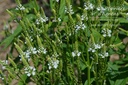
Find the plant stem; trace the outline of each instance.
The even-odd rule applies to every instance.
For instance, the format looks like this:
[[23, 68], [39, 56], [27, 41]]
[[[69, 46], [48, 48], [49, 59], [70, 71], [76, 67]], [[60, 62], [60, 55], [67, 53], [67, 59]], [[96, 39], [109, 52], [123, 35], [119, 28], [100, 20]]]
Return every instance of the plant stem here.
[[90, 85], [90, 66], [88, 66], [88, 85]]
[[[90, 85], [90, 61], [89, 57], [88, 50], [86, 50], [87, 56], [88, 69], [88, 76], [87, 74], [88, 78], [87, 77], [88, 80], [88, 85]], [[86, 44], [86, 46], [87, 46], [87, 45]]]

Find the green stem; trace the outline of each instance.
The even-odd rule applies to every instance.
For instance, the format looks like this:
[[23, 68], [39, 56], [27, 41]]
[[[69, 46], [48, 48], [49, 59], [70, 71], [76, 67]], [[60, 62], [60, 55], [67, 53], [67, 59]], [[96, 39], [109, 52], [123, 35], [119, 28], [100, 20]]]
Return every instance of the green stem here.
[[87, 56], [88, 69], [88, 76], [87, 74], [88, 78], [87, 77], [88, 80], [88, 85], [90, 85], [90, 60], [88, 52], [88, 50], [86, 50]]
[[88, 66], [88, 85], [90, 85], [90, 66]]

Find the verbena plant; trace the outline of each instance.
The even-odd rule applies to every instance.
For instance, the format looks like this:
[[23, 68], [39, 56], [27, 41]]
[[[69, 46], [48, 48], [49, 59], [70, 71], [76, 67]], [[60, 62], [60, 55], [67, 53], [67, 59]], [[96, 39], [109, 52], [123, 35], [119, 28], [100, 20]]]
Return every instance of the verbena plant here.
[[[7, 11], [11, 16], [10, 21], [16, 20], [14, 21], [18, 23], [17, 27], [12, 34], [8, 29], [4, 29], [7, 36], [0, 44], [5, 46], [5, 50], [8, 46], [12, 46], [11, 47], [10, 53], [7, 55], [6, 60], [0, 60], [0, 63], [2, 67], [2, 70], [0, 70], [0, 77], [5, 85], [9, 85], [14, 79], [18, 81], [17, 85], [25, 85], [32, 82], [38, 85], [125, 85], [128, 80], [127, 74], [128, 72], [127, 66], [128, 58], [128, 54], [124, 49], [128, 46], [122, 42], [122, 38], [119, 36], [128, 36], [128, 31], [123, 27], [128, 25], [127, 17], [128, 17], [127, 11], [128, 3], [124, 0], [78, 0], [78, 3], [74, 0], [49, 0], [50, 3], [44, 3], [51, 9], [49, 12], [51, 17], [47, 17], [42, 7], [37, 4], [36, 0], [30, 0], [29, 3], [22, 5], [20, 1], [16, 0], [17, 6], [15, 9], [7, 10]], [[114, 62], [110, 62], [109, 59], [111, 54], [117, 54], [125, 57], [120, 57], [120, 60]], [[15, 48], [18, 53], [18, 57], [12, 55]]]

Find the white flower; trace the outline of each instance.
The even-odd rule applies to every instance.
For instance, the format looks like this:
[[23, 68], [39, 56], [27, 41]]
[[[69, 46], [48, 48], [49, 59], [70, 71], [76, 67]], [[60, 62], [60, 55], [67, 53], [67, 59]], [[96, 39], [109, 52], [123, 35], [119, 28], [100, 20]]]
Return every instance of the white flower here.
[[49, 70], [53, 68], [56, 69], [57, 69], [59, 62], [60, 61], [56, 58], [59, 56], [57, 53], [54, 53], [50, 58], [49, 56], [48, 62], [48, 66]]
[[36, 24], [38, 24], [43, 23], [48, 21], [48, 17], [41, 17], [37, 19], [36, 20]]
[[3, 70], [6, 69], [6, 65], [8, 64], [8, 60], [4, 60], [0, 61], [2, 62], [2, 68]]
[[56, 0], [56, 2], [59, 2], [59, 0]]
[[70, 5], [69, 8], [65, 7], [65, 13], [75, 14], [74, 13], [72, 7], [72, 5]]
[[24, 57], [26, 58], [30, 58], [30, 51], [28, 49], [25, 53], [24, 51]]
[[59, 55], [56, 53], [55, 52], [52, 56], [52, 57], [56, 57], [56, 59]]
[[[29, 40], [32, 41], [33, 41], [32, 36], [29, 36]], [[33, 33], [32, 31], [31, 33]]]
[[81, 20], [84, 20], [85, 18], [85, 16], [83, 14], [81, 17]]
[[51, 63], [48, 63], [49, 69], [53, 68], [52, 67]]
[[97, 52], [95, 51], [102, 48], [104, 44], [94, 44], [87, 50], [90, 52], [94, 52], [92, 53]]
[[108, 29], [104, 29], [100, 32], [103, 33], [103, 37], [111, 37], [111, 35], [112, 31]]
[[97, 7], [97, 9], [96, 7], [97, 11], [99, 11], [104, 12], [106, 9], [102, 7]]
[[86, 10], [92, 10], [94, 7], [95, 6], [91, 3], [84, 3], [84, 6]]
[[101, 47], [102, 46], [98, 44], [94, 44], [94, 48], [96, 49], [100, 49]]
[[54, 60], [52, 63], [54, 68], [56, 69], [58, 67], [59, 61], [60, 60]]
[[1, 75], [0, 73], [0, 79], [4, 80], [4, 75]]
[[81, 29], [84, 30], [86, 28], [85, 24], [83, 24], [82, 22], [80, 23], [75, 26], [76, 30], [76, 32]]
[[110, 56], [109, 55], [107, 51], [104, 55], [106, 57]]
[[19, 4], [16, 8], [16, 10], [25, 10], [25, 7], [20, 4], [20, 6]]
[[48, 17], [47, 17], [42, 18], [41, 16], [40, 20], [41, 22], [45, 22], [48, 21]]
[[81, 54], [82, 53], [78, 51], [74, 51], [73, 53], [72, 51], [72, 56], [75, 57], [76, 56], [80, 56]]
[[58, 21], [61, 22], [61, 18], [58, 18]]
[[56, 69], [58, 66], [59, 62], [60, 61], [55, 58], [50, 58], [50, 60], [48, 64], [49, 68], [49, 69], [54, 68]]
[[36, 70], [34, 67], [30, 66], [28, 67], [27, 67], [23, 70], [25, 70], [25, 75], [26, 73], [29, 78], [31, 75], [33, 76], [37, 73], [35, 72]]
[[21, 56], [25, 57], [25, 60], [26, 58], [29, 62], [30, 60], [31, 55], [30, 57], [31, 53], [28, 49], [26, 52], [23, 52], [23, 55], [19, 55], [20, 59], [21, 62], [22, 60]]
[[94, 49], [92, 49], [93, 54], [96, 50]]
[[98, 55], [102, 58], [108, 57], [109, 56], [108, 52], [104, 52], [106, 53], [99, 53]]
[[[51, 21], [53, 22], [57, 22], [56, 18]], [[58, 18], [58, 21], [61, 22], [61, 18]]]
[[46, 54], [47, 52], [47, 51], [44, 47], [40, 47], [38, 51], [38, 53], [41, 53]]
[[2, 63], [7, 65], [8, 64], [8, 60], [2, 60]]
[[29, 49], [32, 54], [37, 54], [38, 51], [37, 50], [34, 46], [34, 49], [33, 47]]

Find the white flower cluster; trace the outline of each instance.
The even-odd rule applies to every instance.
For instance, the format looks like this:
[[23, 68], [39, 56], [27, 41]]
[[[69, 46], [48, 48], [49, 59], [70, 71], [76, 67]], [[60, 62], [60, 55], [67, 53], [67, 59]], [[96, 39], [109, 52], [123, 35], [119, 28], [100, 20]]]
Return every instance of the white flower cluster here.
[[4, 76], [0, 74], [0, 79], [4, 80]]
[[109, 56], [108, 52], [104, 53], [97, 54], [102, 58], [104, 58]]
[[70, 5], [69, 8], [65, 7], [65, 13], [74, 14], [72, 7], [72, 5]]
[[84, 6], [86, 10], [90, 10], [94, 9], [94, 5], [91, 3], [84, 3]]
[[81, 54], [82, 53], [76, 50], [73, 52], [72, 51], [72, 56], [75, 57], [76, 56], [80, 56]]
[[26, 73], [29, 78], [31, 75], [33, 76], [37, 73], [35, 72], [36, 70], [34, 67], [30, 66], [28, 67], [27, 67], [23, 70], [25, 70], [25, 75]]
[[28, 50], [31, 54], [37, 54], [38, 50], [34, 47], [33, 49], [33, 47]]
[[106, 10], [105, 8], [101, 7], [97, 7], [97, 9], [96, 7], [97, 11], [102, 11], [102, 12]]
[[96, 8], [97, 10], [98, 11], [102, 13], [104, 13], [104, 12], [106, 9], [102, 7], [98, 7]]
[[56, 54], [54, 54], [49, 58], [48, 63], [49, 70], [53, 68], [56, 69], [58, 67], [59, 61], [58, 59], [57, 61], [57, 58], [59, 55], [55, 53]]
[[57, 21], [61, 22], [61, 18], [56, 19], [56, 17], [53, 21], [52, 19], [52, 22], [57, 22]]
[[103, 37], [111, 37], [111, 35], [112, 31], [108, 29], [104, 29], [100, 32], [103, 33]]
[[31, 53], [28, 49], [26, 52], [23, 52], [23, 55], [19, 55], [20, 59], [21, 62], [22, 60], [21, 56], [22, 56], [26, 57], [24, 58], [28, 60], [26, 61], [30, 61], [31, 55]]
[[87, 15], [82, 15], [81, 17], [81, 21], [86, 20], [87, 21], [88, 19]]
[[85, 16], [83, 14], [81, 17], [82, 22], [85, 18]]
[[91, 45], [93, 46], [88, 49], [89, 52], [94, 52], [92, 53], [96, 52], [96, 50], [100, 49], [105, 45], [103, 44], [93, 44], [95, 45]]
[[0, 61], [2, 62], [2, 68], [3, 70], [6, 69], [6, 65], [8, 64], [8, 60], [4, 60]]
[[[32, 49], [31, 47], [28, 51], [27, 49], [26, 52], [24, 52], [22, 56], [23, 56], [29, 61], [30, 61], [31, 55], [34, 54], [41, 53], [46, 54], [47, 52], [45, 48], [44, 47], [40, 47], [37, 51], [37, 49], [32, 47]], [[21, 57], [21, 55], [18, 56]], [[20, 60], [22, 60], [21, 58]]]
[[[32, 36], [30, 36], [28, 37], [30, 41], [34, 41], [33, 40]], [[32, 33], [33, 33], [33, 32], [32, 31]]]
[[84, 23], [83, 25], [82, 21], [79, 25], [78, 23], [75, 27], [77, 29], [75, 30], [76, 32], [81, 29], [84, 30], [86, 27]]
[[41, 17], [37, 19], [36, 20], [36, 24], [40, 24], [48, 21], [48, 17]]
[[36, 52], [46, 54], [47, 52], [47, 51], [44, 47], [40, 47], [38, 51]]
[[22, 10], [20, 11], [25, 10], [25, 7], [20, 4], [20, 6], [19, 4], [16, 8], [16, 10]]
[[59, 2], [59, 0], [56, 0], [56, 2]]
[[91, 3], [84, 3], [84, 6], [86, 10], [94, 10], [92, 9], [96, 8], [96, 10], [102, 13], [104, 13], [104, 12], [106, 9], [104, 7], [100, 6], [101, 7], [96, 7]]

